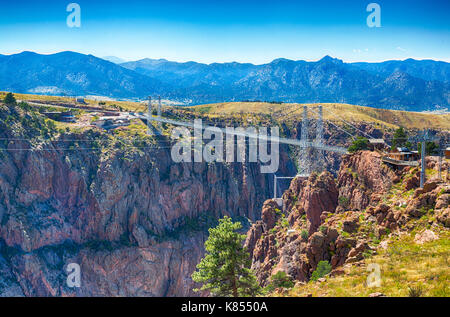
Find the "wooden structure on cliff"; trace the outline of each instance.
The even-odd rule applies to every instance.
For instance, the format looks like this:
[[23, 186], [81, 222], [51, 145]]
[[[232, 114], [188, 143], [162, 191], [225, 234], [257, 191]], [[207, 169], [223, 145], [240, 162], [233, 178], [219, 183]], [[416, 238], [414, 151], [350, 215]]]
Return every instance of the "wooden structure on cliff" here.
[[388, 156], [383, 156], [382, 159], [383, 162], [386, 163], [397, 166], [411, 166], [415, 167], [419, 166], [419, 161], [410, 161], [400, 160], [394, 159]]

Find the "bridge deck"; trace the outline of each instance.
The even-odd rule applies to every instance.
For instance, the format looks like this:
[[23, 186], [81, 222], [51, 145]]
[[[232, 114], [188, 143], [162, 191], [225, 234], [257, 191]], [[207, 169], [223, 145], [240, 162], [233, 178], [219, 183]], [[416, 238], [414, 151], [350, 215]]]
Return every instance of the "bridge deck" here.
[[386, 156], [383, 156], [382, 159], [383, 162], [388, 163], [399, 166], [412, 166], [414, 167], [419, 166], [419, 162], [417, 161], [405, 161], [397, 160], [390, 158]]
[[[204, 125], [201, 128], [205, 130], [216, 131], [219, 129], [225, 134], [231, 134], [239, 136], [245, 136], [250, 138], [254, 138], [262, 140], [273, 141], [278, 141], [279, 143], [292, 145], [301, 147], [302, 148], [308, 148], [310, 147], [322, 150], [343, 154], [347, 154], [348, 152], [346, 148], [336, 146], [332, 146], [309, 141], [303, 141], [295, 139], [282, 138], [282, 137], [277, 138], [269, 136], [260, 135], [246, 132], [242, 132], [234, 130], [233, 131], [229, 131], [223, 128]], [[190, 122], [186, 122], [152, 116], [149, 120], [153, 121], [166, 123], [178, 126], [182, 126], [190, 128], [194, 128], [194, 124]], [[148, 115], [143, 115], [139, 118], [146, 120], [148, 119]]]

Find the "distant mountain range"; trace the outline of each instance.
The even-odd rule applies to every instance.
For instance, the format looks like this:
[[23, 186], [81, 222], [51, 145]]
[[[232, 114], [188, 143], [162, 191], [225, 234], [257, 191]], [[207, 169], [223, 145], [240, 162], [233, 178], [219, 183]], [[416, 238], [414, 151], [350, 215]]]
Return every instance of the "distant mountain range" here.
[[113, 63], [118, 64], [124, 63], [127, 61], [125, 60], [115, 56], [103, 56], [105, 57], [100, 57], [103, 59], [107, 61], [109, 61]]
[[165, 98], [190, 103], [202, 103], [252, 100], [294, 102], [338, 102], [385, 108], [419, 111], [450, 107], [450, 63], [428, 60], [387, 61], [380, 63], [345, 63], [340, 60], [327, 56], [316, 62], [296, 61], [285, 59], [277, 59], [268, 64], [258, 65], [246, 63], [221, 63], [205, 64], [193, 62], [181, 63], [168, 61], [163, 59], [157, 60], [148, 59], [117, 64], [89, 55], [85, 55], [73, 52], [64, 52], [51, 55], [42, 55], [30, 52], [25, 52], [15, 55], [0, 55], [0, 89], [23, 93], [37, 93], [79, 95], [101, 95], [116, 98], [140, 98], [157, 94]]
[[144, 96], [150, 92], [157, 93], [165, 92], [164, 84], [155, 79], [140, 74], [117, 65], [113, 63], [93, 56], [70, 52], [65, 52], [49, 55], [42, 55], [31, 52], [25, 52], [15, 55], [0, 56], [0, 90], [22, 93], [81, 95], [101, 95], [122, 98]]

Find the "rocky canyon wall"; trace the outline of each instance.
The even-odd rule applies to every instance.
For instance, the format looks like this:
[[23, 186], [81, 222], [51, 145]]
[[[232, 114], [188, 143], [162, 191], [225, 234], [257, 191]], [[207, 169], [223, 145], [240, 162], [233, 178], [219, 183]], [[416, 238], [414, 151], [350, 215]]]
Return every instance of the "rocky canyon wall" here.
[[[207, 236], [206, 229], [219, 218], [228, 215], [238, 219], [258, 220], [262, 202], [272, 195], [272, 179], [270, 174], [261, 174], [257, 163], [173, 163], [169, 148], [155, 146], [148, 150], [127, 152], [118, 148], [105, 151], [87, 151], [82, 148], [66, 151], [61, 149], [62, 142], [44, 144], [42, 150], [32, 150], [27, 142], [15, 142], [0, 160], [0, 242], [0, 294], [4, 296], [18, 295], [35, 296], [177, 296], [196, 295], [192, 290], [194, 286], [190, 276], [203, 255], [203, 245]], [[81, 288], [68, 288], [66, 283], [68, 263], [78, 263], [81, 269]], [[287, 155], [282, 155], [282, 166], [287, 167], [294, 168]], [[85, 139], [93, 136], [73, 134], [66, 139]]]

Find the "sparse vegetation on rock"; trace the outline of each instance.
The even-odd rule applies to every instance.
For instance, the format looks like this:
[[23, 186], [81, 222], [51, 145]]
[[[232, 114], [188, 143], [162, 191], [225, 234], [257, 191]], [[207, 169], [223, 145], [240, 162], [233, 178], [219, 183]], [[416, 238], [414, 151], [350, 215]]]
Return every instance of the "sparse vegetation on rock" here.
[[330, 273], [332, 268], [330, 264], [326, 261], [320, 261], [317, 266], [316, 270], [312, 273], [310, 280], [313, 281], [317, 281], [318, 279], [323, 277]]
[[7, 93], [3, 101], [3, 102], [8, 105], [12, 105], [16, 104], [16, 100], [13, 94], [12, 93], [8, 93], [8, 95]]
[[367, 150], [369, 142], [367, 138], [361, 137], [357, 137], [352, 143], [352, 145], [348, 148], [348, 152], [353, 153], [360, 150]]

